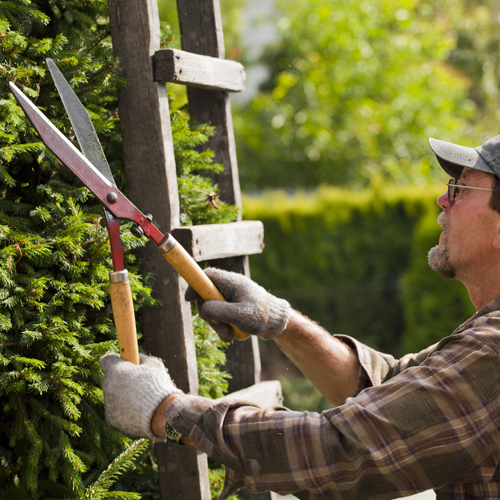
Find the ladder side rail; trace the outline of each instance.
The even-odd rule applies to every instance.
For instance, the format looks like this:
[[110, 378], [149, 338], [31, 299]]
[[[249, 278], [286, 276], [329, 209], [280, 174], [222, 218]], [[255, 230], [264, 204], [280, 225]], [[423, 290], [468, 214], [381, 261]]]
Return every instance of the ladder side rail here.
[[[238, 207], [242, 206], [230, 101], [228, 93], [208, 90], [201, 88], [187, 87], [188, 104], [191, 117], [201, 123], [209, 123], [215, 127], [215, 133], [204, 146], [214, 151], [215, 161], [225, 166], [223, 172], [212, 177], [219, 187], [221, 200]], [[223, 59], [225, 56], [221, 14], [218, 0], [177, 0], [182, 49], [186, 52]], [[232, 342], [226, 353], [227, 361], [224, 369], [232, 375], [229, 385], [229, 391], [233, 392], [260, 382], [261, 369], [259, 348], [257, 338], [252, 337], [243, 342]], [[242, 256], [208, 262], [215, 266], [250, 276], [248, 256]], [[237, 220], [242, 220], [240, 214]]]
[[[160, 44], [159, 20], [156, 0], [108, 0], [114, 53], [119, 59], [128, 86], [119, 92], [119, 110], [123, 141], [125, 168], [130, 199], [145, 212], [154, 214], [156, 223], [164, 233], [179, 225], [179, 203], [168, 102], [165, 85], [154, 81], [152, 59]], [[149, 244], [140, 251], [143, 273], [153, 273], [157, 278], [153, 287], [153, 296], [161, 300], [163, 307], [144, 308], [142, 312], [143, 335], [146, 348], [152, 353], [165, 361], [177, 385], [184, 391], [197, 394], [198, 382], [190, 306], [184, 299], [185, 283], [165, 261], [153, 244]], [[189, 447], [159, 443], [155, 446], [158, 461], [161, 495], [166, 500], [210, 500], [207, 457]]]

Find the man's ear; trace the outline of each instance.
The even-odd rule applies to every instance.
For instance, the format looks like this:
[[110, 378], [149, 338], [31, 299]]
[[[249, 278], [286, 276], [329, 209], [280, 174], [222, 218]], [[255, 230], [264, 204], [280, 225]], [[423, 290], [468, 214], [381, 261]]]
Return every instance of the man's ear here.
[[500, 250], [500, 221], [497, 225], [496, 229], [496, 233], [493, 241], [493, 245], [494, 249], [499, 250]]

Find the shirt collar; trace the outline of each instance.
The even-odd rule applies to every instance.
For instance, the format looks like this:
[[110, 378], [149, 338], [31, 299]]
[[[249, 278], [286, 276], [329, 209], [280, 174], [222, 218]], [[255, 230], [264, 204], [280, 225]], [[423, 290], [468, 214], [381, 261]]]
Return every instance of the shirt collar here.
[[476, 320], [481, 317], [500, 310], [500, 295], [499, 295], [483, 308], [475, 313], [474, 315], [467, 320], [454, 331], [455, 334], [467, 328]]

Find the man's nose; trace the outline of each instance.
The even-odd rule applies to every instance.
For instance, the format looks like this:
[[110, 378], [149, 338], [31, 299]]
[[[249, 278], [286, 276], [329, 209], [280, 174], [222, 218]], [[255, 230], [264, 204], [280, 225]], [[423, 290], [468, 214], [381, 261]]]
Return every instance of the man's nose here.
[[444, 210], [448, 210], [452, 207], [453, 203], [449, 201], [448, 197], [448, 193], [447, 191], [441, 195], [437, 200], [437, 202], [438, 206]]

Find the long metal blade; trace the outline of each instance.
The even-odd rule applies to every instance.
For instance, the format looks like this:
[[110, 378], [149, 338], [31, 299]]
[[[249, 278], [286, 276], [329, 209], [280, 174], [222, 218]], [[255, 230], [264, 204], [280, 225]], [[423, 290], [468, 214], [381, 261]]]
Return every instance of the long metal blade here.
[[78, 141], [84, 155], [101, 173], [111, 184], [116, 185], [106, 158], [91, 119], [88, 113], [73, 90], [56, 65], [49, 57], [46, 61], [55, 84], [72, 125]]
[[116, 217], [133, 221], [139, 224], [143, 229], [146, 235], [159, 245], [165, 237], [147, 217], [96, 168], [78, 150], [13, 83], [9, 82], [10, 88], [26, 115], [29, 119], [45, 144], [85, 185], [107, 209], [111, 211]]
[[[49, 57], [46, 61], [59, 94], [72, 125], [83, 154], [99, 171], [111, 184], [116, 185], [91, 119], [88, 113], [73, 90], [56, 65]], [[116, 218], [105, 206], [103, 206], [111, 247], [111, 254], [114, 271], [121, 271], [124, 267], [123, 255], [124, 251], [119, 232], [120, 224], [120, 219]]]

